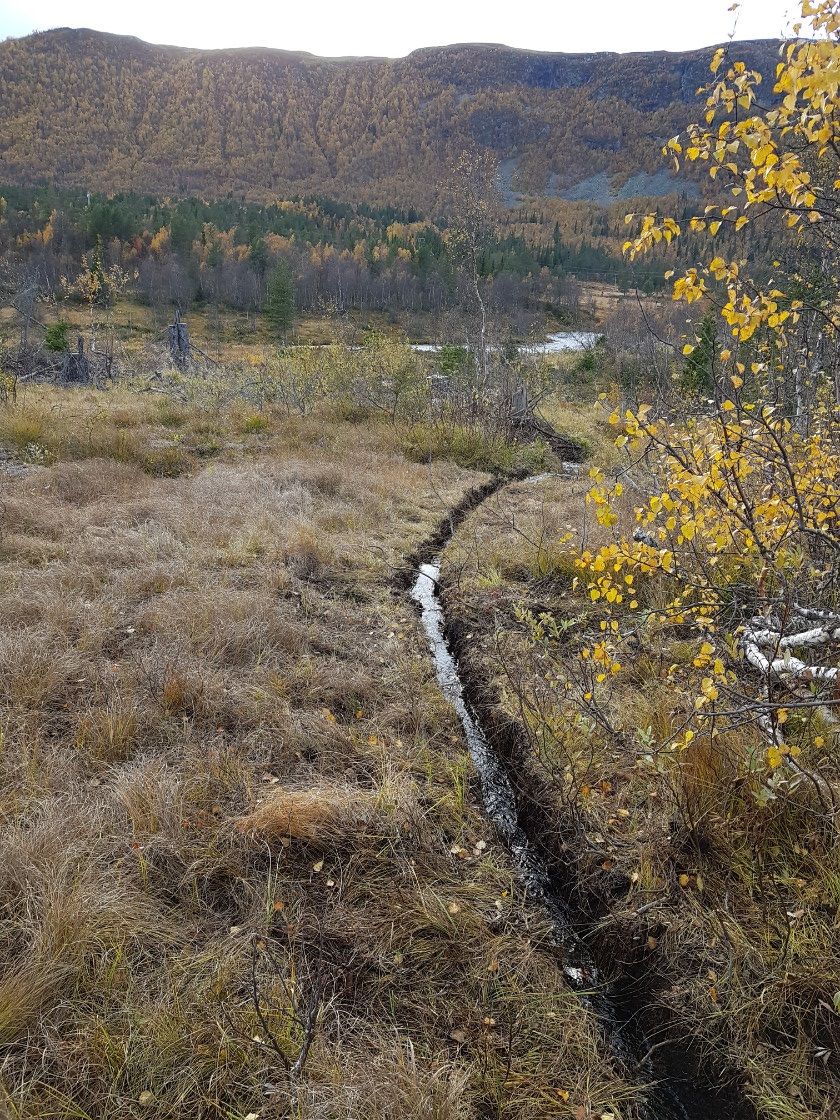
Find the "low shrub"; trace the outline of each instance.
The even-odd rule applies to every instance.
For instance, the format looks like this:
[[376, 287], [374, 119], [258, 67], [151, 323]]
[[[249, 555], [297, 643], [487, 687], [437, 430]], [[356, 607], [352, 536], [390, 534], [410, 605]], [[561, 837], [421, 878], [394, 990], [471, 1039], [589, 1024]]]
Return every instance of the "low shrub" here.
[[409, 458], [421, 462], [439, 459], [449, 459], [466, 468], [511, 475], [536, 473], [547, 468], [552, 460], [551, 452], [542, 441], [528, 442], [512, 441], [495, 434], [489, 434], [476, 427], [455, 424], [426, 423], [411, 426], [404, 435], [403, 450]]

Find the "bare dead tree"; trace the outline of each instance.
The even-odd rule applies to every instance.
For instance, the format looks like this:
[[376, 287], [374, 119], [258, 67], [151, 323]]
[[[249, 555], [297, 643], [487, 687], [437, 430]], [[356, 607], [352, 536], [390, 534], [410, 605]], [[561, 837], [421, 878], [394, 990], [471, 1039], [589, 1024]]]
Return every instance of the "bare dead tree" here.
[[471, 311], [477, 318], [477, 335], [476, 344], [478, 388], [480, 394], [488, 387], [488, 311], [481, 280], [481, 256], [490, 239], [501, 203], [497, 184], [499, 163], [490, 151], [469, 148], [462, 153], [451, 169], [447, 193], [450, 245], [471, 297]]

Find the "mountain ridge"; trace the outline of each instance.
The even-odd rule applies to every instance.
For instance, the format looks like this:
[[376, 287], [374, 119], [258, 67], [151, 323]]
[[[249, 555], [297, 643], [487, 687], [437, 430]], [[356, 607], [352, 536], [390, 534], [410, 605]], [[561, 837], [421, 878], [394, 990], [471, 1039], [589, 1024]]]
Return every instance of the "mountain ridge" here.
[[0, 41], [0, 45], [10, 42], [21, 43], [34, 40], [64, 36], [89, 37], [93, 39], [135, 44], [147, 50], [211, 56], [263, 53], [270, 56], [277, 55], [329, 63], [376, 62], [400, 62], [426, 55], [469, 50], [498, 50], [508, 54], [563, 59], [581, 59], [684, 58], [698, 55], [711, 56], [716, 49], [729, 46], [750, 48], [767, 46], [776, 49], [784, 41], [777, 38], [735, 40], [733, 44], [715, 42], [699, 47], [686, 50], [614, 51], [546, 51], [536, 48], [520, 47], [494, 41], [470, 40], [418, 47], [403, 55], [321, 55], [310, 51], [256, 44], [234, 47], [194, 47], [149, 41], [138, 36], [102, 31], [88, 27], [63, 26], [33, 32], [24, 36], [10, 36]]
[[[440, 192], [440, 172], [467, 144], [490, 149], [507, 168], [510, 198], [560, 195], [604, 173], [618, 184], [661, 169], [659, 145], [697, 115], [696, 90], [706, 80], [713, 47], [686, 52], [549, 52], [480, 43], [421, 48], [401, 58], [351, 56], [336, 58], [266, 47], [200, 49], [163, 45], [83, 28], [59, 28], [0, 43], [0, 180], [12, 183], [42, 182], [109, 190], [139, 190], [154, 193], [230, 193], [261, 200], [292, 194], [320, 193], [349, 201], [434, 206]], [[764, 73], [772, 72], [779, 48], [776, 39], [736, 43], [738, 56]]]

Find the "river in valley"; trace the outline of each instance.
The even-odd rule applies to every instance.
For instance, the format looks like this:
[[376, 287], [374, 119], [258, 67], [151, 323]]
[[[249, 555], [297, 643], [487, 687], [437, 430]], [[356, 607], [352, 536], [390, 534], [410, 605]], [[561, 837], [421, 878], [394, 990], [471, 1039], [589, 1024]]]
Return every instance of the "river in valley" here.
[[[576, 332], [559, 332], [552, 334], [543, 342], [524, 345], [517, 347], [520, 353], [539, 355], [566, 352], [579, 352], [589, 349], [595, 345], [601, 336], [595, 332], [580, 331]], [[413, 344], [411, 348], [417, 352], [438, 353], [444, 348], [440, 345], [430, 344]]]

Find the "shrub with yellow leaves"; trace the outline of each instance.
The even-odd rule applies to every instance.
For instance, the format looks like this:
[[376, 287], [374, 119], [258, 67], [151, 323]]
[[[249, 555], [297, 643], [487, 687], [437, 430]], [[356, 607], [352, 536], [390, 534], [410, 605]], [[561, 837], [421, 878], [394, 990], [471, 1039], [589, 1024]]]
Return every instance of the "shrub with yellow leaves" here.
[[[649, 497], [634, 510], [634, 531], [617, 531], [609, 543], [579, 555], [579, 571], [591, 602], [605, 608], [605, 622], [617, 641], [632, 631], [638, 641], [661, 644], [686, 633], [693, 635], [697, 652], [690, 664], [671, 668], [671, 681], [682, 690], [688, 717], [674, 733], [674, 745], [685, 745], [697, 724], [716, 734], [754, 722], [770, 741], [769, 764], [775, 768], [795, 751], [786, 747], [781, 725], [793, 710], [801, 718], [817, 710], [831, 724], [838, 670], [831, 662], [840, 648], [840, 595], [837, 584], [840, 543], [840, 439], [833, 410], [824, 404], [814, 410], [809, 431], [800, 434], [778, 409], [753, 402], [734, 391], [715, 414], [688, 421], [653, 420], [647, 407], [610, 420], [624, 430], [616, 442], [626, 450], [637, 476], [643, 468]], [[589, 499], [602, 526], [618, 527], [623, 487], [596, 474]]]
[[[782, 50], [770, 104], [759, 102], [760, 76], [718, 48], [712, 60], [704, 123], [669, 141], [664, 150], [679, 168], [683, 160], [707, 165], [709, 178], [729, 195], [728, 205], [712, 204], [688, 223], [692, 230], [713, 238], [725, 222], [740, 230], [751, 222], [781, 220], [785, 252], [796, 258], [795, 266], [776, 263], [769, 283], [752, 276], [746, 261], [715, 256], [673, 280], [673, 300], [716, 306], [730, 342], [714, 357], [713, 396], [695, 417], [653, 416], [649, 405], [609, 419], [623, 430], [616, 442], [628, 454], [628, 474], [648, 497], [635, 510], [635, 528], [620, 532], [622, 484], [596, 477], [589, 498], [600, 524], [613, 530], [614, 540], [579, 557], [580, 577], [617, 648], [629, 632], [643, 644], [690, 634], [697, 655], [669, 672], [684, 716], [676, 721], [669, 746], [686, 746], [701, 728], [712, 737], [751, 724], [764, 737], [771, 783], [809, 778], [824, 797], [833, 791], [796, 761], [802, 743], [815, 737], [814, 720], [834, 728], [840, 653], [840, 372], [836, 352], [840, 314], [836, 268], [840, 234], [840, 2], [802, 0], [802, 18]], [[679, 223], [649, 215], [625, 249], [630, 258], [681, 235]]]
[[[771, 96], [765, 105], [760, 98], [762, 75], [729, 58], [729, 48], [718, 48], [711, 62], [712, 82], [701, 91], [706, 95], [705, 121], [668, 141], [663, 150], [677, 171], [686, 164], [698, 164], [706, 169], [715, 200], [688, 220], [689, 231], [714, 238], [725, 225], [736, 232], [756, 223], [769, 224], [778, 240], [778, 256], [769, 275], [753, 276], [745, 259], [727, 260], [718, 254], [691, 267], [674, 280], [672, 298], [689, 304], [703, 299], [715, 304], [733, 341], [723, 360], [751, 367], [766, 378], [763, 388], [772, 400], [784, 398], [798, 414], [803, 411], [814, 372], [830, 365], [840, 319], [838, 254], [840, 247], [840, 4], [837, 0], [803, 0], [800, 21], [793, 26], [793, 37], [782, 46]], [[684, 228], [673, 218], [647, 214], [638, 233], [623, 245], [630, 259], [681, 236]], [[840, 401], [840, 380], [835, 381], [835, 394]], [[694, 344], [688, 341], [684, 353], [690, 353]]]

